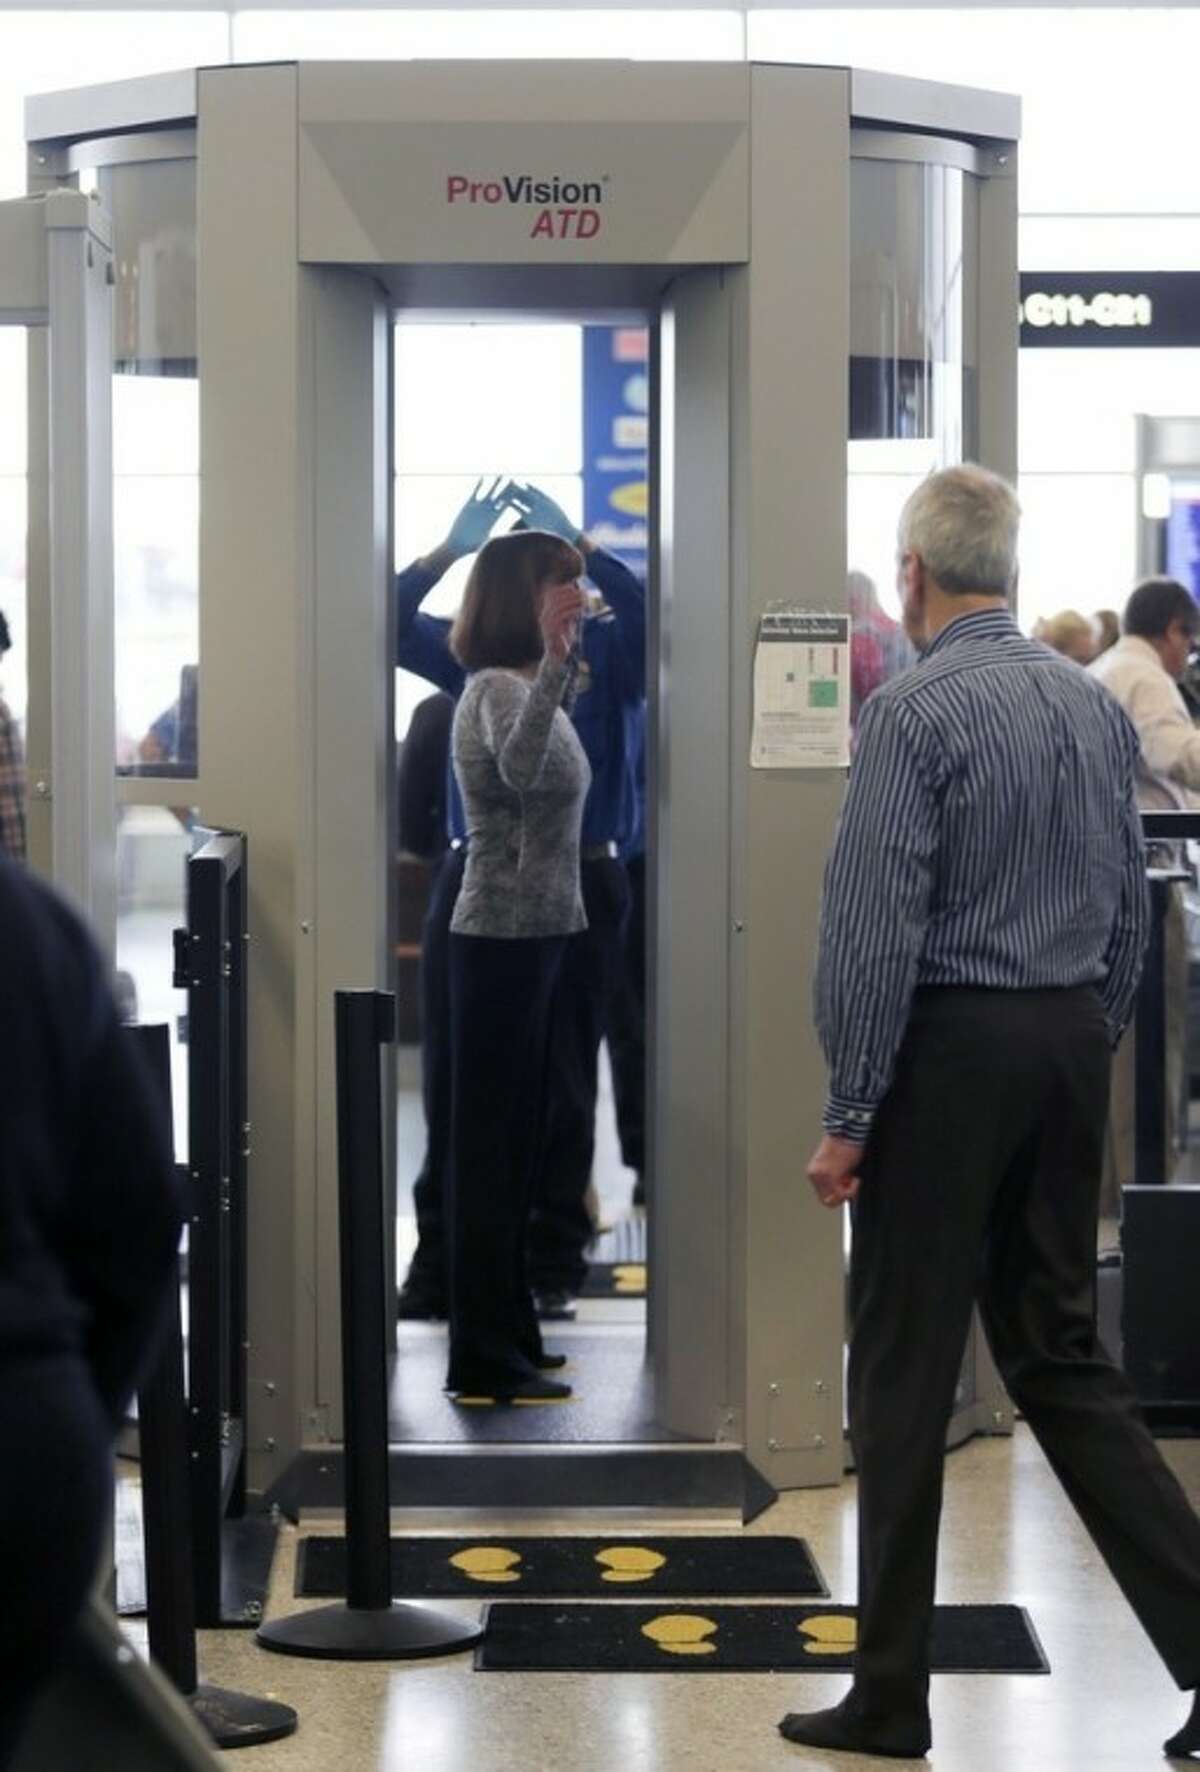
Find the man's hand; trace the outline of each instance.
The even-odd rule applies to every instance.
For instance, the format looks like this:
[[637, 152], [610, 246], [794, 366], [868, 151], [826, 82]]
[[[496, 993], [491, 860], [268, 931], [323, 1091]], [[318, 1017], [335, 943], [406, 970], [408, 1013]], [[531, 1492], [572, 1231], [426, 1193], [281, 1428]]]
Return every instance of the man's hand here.
[[454, 560], [478, 551], [487, 540], [499, 517], [511, 504], [512, 481], [502, 477], [482, 476], [455, 518], [441, 549]]
[[864, 1145], [827, 1135], [822, 1138], [808, 1165], [807, 1175], [821, 1203], [833, 1209], [857, 1196], [860, 1184], [858, 1172], [864, 1153]]
[[573, 522], [562, 508], [548, 495], [530, 484], [511, 483], [507, 501], [519, 511], [528, 527], [547, 531], [576, 546], [581, 536], [579, 525]]

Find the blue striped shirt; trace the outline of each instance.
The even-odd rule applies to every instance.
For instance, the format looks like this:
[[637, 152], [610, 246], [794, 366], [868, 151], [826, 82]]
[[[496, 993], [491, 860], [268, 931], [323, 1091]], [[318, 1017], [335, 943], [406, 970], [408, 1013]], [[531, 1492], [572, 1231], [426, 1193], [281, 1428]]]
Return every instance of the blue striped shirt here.
[[850, 782], [825, 880], [815, 992], [816, 1022], [831, 1074], [823, 1126], [834, 1135], [862, 1141], [889, 1086], [915, 988], [925, 985], [1017, 989], [1097, 985], [1114, 1043], [1130, 1016], [1142, 959], [1148, 914], [1140, 824], [1134, 794], [1137, 735], [1117, 701], [1081, 668], [1021, 634], [1007, 610], [997, 607], [959, 617], [939, 633], [918, 665], [876, 691], [863, 710]]

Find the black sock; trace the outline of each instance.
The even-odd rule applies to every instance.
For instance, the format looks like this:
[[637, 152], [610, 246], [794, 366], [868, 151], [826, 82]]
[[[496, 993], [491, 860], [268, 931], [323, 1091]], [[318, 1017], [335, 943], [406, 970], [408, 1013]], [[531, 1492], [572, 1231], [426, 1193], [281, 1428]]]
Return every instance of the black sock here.
[[849, 1698], [834, 1708], [810, 1713], [788, 1713], [779, 1724], [779, 1730], [785, 1739], [804, 1746], [900, 1758], [918, 1758], [924, 1755], [929, 1745], [928, 1728], [915, 1723], [908, 1725], [881, 1719], [878, 1724], [865, 1723]]

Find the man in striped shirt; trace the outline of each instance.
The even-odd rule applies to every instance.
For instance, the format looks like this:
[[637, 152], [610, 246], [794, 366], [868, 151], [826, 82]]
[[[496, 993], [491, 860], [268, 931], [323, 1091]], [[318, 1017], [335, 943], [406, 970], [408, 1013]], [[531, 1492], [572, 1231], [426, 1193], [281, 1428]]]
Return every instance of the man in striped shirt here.
[[[977, 1301], [1001, 1374], [1112, 1571], [1181, 1688], [1200, 1685], [1200, 1524], [1138, 1415], [1131, 1391], [1096, 1339], [1094, 1305], [1097, 1204], [1111, 1049], [1129, 1017], [1141, 964], [1147, 911], [1134, 778], [1138, 741], [1120, 706], [1079, 668], [1020, 634], [1006, 606], [1015, 578], [1019, 508], [1008, 485], [976, 466], [931, 475], [901, 513], [899, 555], [906, 630], [924, 654], [917, 667], [879, 689], [863, 710], [852, 777], [826, 879], [816, 986], [817, 1020], [831, 1075], [822, 1138], [807, 1175], [824, 1205], [853, 1200], [849, 1421], [859, 1479], [859, 1617], [854, 1686], [836, 1709], [784, 1718], [780, 1732], [802, 1745], [896, 1756], [929, 1748], [928, 1661], [945, 1438], [972, 1310]], [[1200, 1744], [1196, 1707], [1169, 1752]]]

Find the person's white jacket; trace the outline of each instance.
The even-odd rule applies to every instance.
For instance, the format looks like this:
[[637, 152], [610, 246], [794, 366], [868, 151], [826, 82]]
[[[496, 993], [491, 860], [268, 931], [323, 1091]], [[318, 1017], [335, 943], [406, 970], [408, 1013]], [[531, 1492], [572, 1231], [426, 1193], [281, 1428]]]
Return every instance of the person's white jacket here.
[[1141, 741], [1137, 786], [1139, 806], [1144, 810], [1175, 810], [1200, 808], [1200, 729], [1194, 723], [1176, 684], [1151, 643], [1137, 636], [1124, 636], [1088, 668], [1122, 704]]

